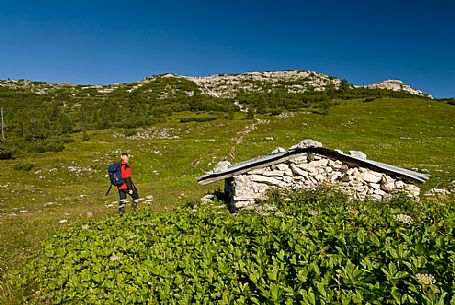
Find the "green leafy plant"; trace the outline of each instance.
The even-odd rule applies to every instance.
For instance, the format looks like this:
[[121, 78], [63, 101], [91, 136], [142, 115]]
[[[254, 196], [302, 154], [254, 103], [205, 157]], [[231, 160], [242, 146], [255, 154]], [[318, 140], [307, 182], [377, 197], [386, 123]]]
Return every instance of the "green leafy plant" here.
[[165, 214], [142, 213], [121, 218], [113, 217], [86, 227], [76, 226], [60, 234], [44, 245], [43, 256], [24, 268], [21, 279], [36, 284], [28, 299], [32, 302], [107, 304], [122, 303], [135, 303], [274, 304], [448, 304], [455, 296], [455, 271], [451, 267], [455, 262], [455, 245], [453, 228], [454, 206], [437, 206], [423, 202], [410, 201], [401, 208], [396, 199], [387, 204], [372, 202], [350, 201], [345, 195], [333, 190], [319, 190], [272, 194], [266, 204], [276, 206], [278, 210], [268, 215], [260, 215], [254, 212], [243, 212], [237, 215], [205, 205], [197, 207], [192, 204], [178, 211]]

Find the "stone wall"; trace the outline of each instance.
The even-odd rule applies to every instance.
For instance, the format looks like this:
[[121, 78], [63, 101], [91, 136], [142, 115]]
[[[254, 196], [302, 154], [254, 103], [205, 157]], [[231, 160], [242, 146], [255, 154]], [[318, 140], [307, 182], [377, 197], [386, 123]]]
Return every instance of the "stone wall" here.
[[348, 194], [354, 199], [366, 199], [381, 200], [389, 198], [392, 194], [400, 191], [406, 193], [410, 196], [417, 198], [420, 193], [420, 188], [399, 179], [361, 167], [349, 166], [338, 160], [332, 160], [322, 155], [314, 153], [309, 154], [304, 153], [295, 155], [290, 159], [281, 163], [254, 170], [225, 180], [225, 191], [230, 199], [230, 203], [235, 210], [254, 204], [255, 199], [263, 199], [267, 191], [272, 187], [294, 189], [313, 188], [324, 185], [335, 186]]

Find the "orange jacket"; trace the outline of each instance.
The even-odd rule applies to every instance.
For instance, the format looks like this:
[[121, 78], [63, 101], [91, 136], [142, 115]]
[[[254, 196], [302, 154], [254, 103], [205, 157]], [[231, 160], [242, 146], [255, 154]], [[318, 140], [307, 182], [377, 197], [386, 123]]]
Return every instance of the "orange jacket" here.
[[131, 177], [131, 170], [129, 164], [123, 161], [121, 161], [121, 173], [123, 178], [125, 179], [125, 183], [118, 187], [119, 190], [128, 189], [128, 190], [133, 189], [133, 185]]

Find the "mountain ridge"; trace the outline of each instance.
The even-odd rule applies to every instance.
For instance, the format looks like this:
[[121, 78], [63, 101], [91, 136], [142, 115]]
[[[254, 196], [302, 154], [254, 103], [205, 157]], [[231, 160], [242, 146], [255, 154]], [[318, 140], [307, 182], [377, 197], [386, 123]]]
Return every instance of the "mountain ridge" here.
[[[97, 93], [104, 94], [109, 94], [120, 88], [127, 86], [126, 91], [131, 93], [148, 83], [155, 81], [159, 78], [168, 78], [182, 79], [194, 83], [199, 89], [202, 94], [215, 97], [232, 97], [241, 92], [269, 92], [275, 89], [284, 89], [289, 93], [302, 93], [310, 91], [322, 92], [330, 88], [339, 89], [343, 82], [353, 88], [383, 89], [398, 92], [403, 92], [415, 95], [433, 98], [429, 94], [425, 93], [406, 84], [399, 80], [388, 80], [363, 86], [357, 86], [349, 84], [346, 80], [342, 80], [319, 72], [307, 70], [280, 70], [276, 71], [260, 71], [246, 72], [238, 74], [216, 74], [205, 76], [189, 76], [170, 73], [151, 75], [137, 82], [102, 84], [88, 84], [78, 85], [69, 83], [57, 82], [37, 82], [29, 80], [0, 80], [0, 87], [5, 87], [14, 90], [22, 90], [31, 92], [37, 94], [48, 94], [63, 90], [67, 90], [74, 93], [89, 89], [94, 89]], [[188, 95], [195, 94], [188, 91]]]

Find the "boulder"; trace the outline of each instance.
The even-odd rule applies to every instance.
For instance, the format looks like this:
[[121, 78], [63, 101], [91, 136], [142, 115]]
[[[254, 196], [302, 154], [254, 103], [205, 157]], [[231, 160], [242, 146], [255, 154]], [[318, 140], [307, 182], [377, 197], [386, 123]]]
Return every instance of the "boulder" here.
[[263, 183], [267, 184], [268, 185], [275, 186], [283, 188], [287, 185], [283, 182], [277, 179], [272, 177], [268, 177], [259, 175], [252, 175], [251, 178], [254, 182]]
[[287, 152], [286, 151], [284, 148], [280, 147], [277, 148], [271, 153], [274, 154]]
[[349, 150], [349, 154], [353, 157], [363, 160], [366, 160], [367, 159], [367, 155], [364, 153], [360, 151], [355, 151], [351, 150], [350, 152]]
[[302, 169], [294, 164], [291, 164], [290, 167], [292, 171], [293, 171], [295, 175], [300, 176], [307, 177], [308, 175], [308, 171], [306, 171]]
[[214, 172], [212, 173], [217, 173], [225, 170], [229, 168], [228, 167], [232, 164], [228, 161], [222, 161], [220, 162], [214, 167], [212, 171]]
[[373, 183], [375, 184], [380, 182], [382, 178], [382, 176], [376, 175], [372, 173], [371, 173], [366, 172], [362, 174], [361, 177], [365, 182]]
[[322, 147], [322, 143], [321, 142], [309, 139], [306, 139], [293, 146], [289, 148], [290, 151], [300, 149], [304, 149], [312, 147], [316, 148], [321, 147]]

